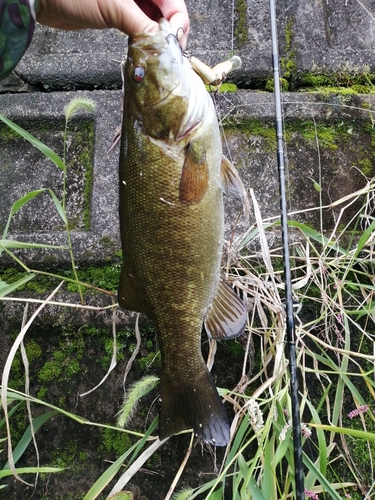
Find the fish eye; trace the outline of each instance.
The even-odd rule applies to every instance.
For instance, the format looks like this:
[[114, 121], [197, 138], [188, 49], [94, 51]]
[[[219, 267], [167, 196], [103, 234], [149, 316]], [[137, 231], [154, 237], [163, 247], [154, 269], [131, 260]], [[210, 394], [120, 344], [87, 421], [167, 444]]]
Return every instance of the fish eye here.
[[134, 69], [133, 73], [133, 77], [134, 79], [137, 83], [141, 83], [143, 81], [145, 73], [145, 71], [144, 67], [140, 66], [136, 66]]

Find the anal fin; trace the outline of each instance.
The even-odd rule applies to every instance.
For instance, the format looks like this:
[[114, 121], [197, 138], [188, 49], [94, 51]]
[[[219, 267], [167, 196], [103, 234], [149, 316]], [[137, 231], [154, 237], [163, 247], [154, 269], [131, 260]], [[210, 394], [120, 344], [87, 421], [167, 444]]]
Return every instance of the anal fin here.
[[234, 338], [242, 334], [246, 326], [247, 320], [247, 311], [243, 302], [223, 278], [221, 278], [216, 295], [211, 305], [208, 310], [204, 323], [205, 329], [208, 335], [215, 340], [222, 340]]

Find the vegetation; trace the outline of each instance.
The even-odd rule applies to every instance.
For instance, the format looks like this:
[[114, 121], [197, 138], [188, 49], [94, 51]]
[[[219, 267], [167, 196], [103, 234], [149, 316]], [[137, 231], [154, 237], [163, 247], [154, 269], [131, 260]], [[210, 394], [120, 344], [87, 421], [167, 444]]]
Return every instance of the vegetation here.
[[[359, 499], [371, 496], [375, 482], [373, 467], [375, 445], [373, 401], [375, 394], [374, 371], [374, 239], [375, 222], [372, 212], [375, 184], [370, 178], [364, 188], [332, 203], [328, 208], [341, 207], [334, 228], [324, 228], [323, 212], [327, 207], [313, 207], [321, 213], [321, 224], [318, 229], [292, 219], [290, 225], [292, 240], [293, 291], [298, 309], [296, 313], [296, 331], [300, 388], [306, 496], [310, 498]], [[65, 207], [65, 176], [61, 202], [53, 191], [49, 193], [66, 228], [67, 244], [63, 249], [70, 254], [72, 265], [69, 275], [32, 271], [15, 256], [14, 249], [36, 246], [8, 240], [8, 228], [13, 215], [43, 190], [34, 191], [14, 202], [0, 244], [0, 252], [7, 252], [21, 271], [4, 271], [0, 287], [0, 296], [8, 300], [12, 292], [29, 286], [42, 276], [45, 290], [55, 287], [48, 298], [35, 304], [36, 310], [17, 333], [3, 373], [1, 392], [4, 418], [0, 422], [4, 434], [0, 446], [8, 447], [8, 459], [0, 472], [0, 480], [12, 474], [23, 479], [25, 473], [43, 474], [54, 474], [74, 463], [88, 464], [85, 452], [77, 448], [70, 435], [60, 452], [54, 452], [53, 466], [43, 467], [37, 461], [35, 467], [18, 468], [17, 463], [50, 419], [58, 415], [63, 416], [62, 425], [71, 421], [83, 427], [100, 428], [100, 450], [116, 457], [94, 481], [83, 499], [108, 498], [132, 498], [133, 494], [124, 489], [145, 463], [155, 458], [164, 445], [156, 436], [157, 417], [147, 421], [147, 415], [139, 414], [147, 423], [146, 430], [132, 430], [126, 424], [136, 404], [157, 386], [158, 380], [152, 373], [160, 362], [157, 345], [138, 331], [134, 344], [127, 329], [103, 340], [104, 359], [94, 361], [103, 369], [121, 357], [118, 346], [125, 346], [136, 355], [140, 349], [142, 357], [133, 367], [141, 372], [140, 380], [132, 388], [118, 416], [119, 422], [125, 429], [86, 419], [64, 409], [68, 390], [58, 396], [55, 404], [45, 401], [49, 382], [54, 380], [61, 384], [78, 373], [85, 346], [85, 337], [101, 338], [101, 330], [90, 325], [76, 333], [68, 324], [61, 334], [61, 341], [51, 349], [50, 358], [37, 370], [40, 389], [37, 398], [31, 396], [29, 390], [29, 363], [40, 362], [42, 348], [36, 340], [23, 343], [27, 331], [42, 309], [55, 300], [54, 296], [64, 284], [81, 295], [81, 308], [86, 308], [86, 288], [113, 298], [119, 263], [109, 263], [105, 275], [101, 277], [97, 269], [85, 269], [84, 273], [94, 272], [95, 278], [87, 286], [75, 265]], [[179, 490], [178, 484], [193, 447], [193, 434], [185, 458], [165, 498], [178, 500], [200, 498], [219, 500], [224, 498], [277, 500], [292, 498], [294, 485], [293, 445], [290, 420], [291, 408], [283, 299], [282, 260], [279, 247], [269, 248], [267, 234], [280, 234], [279, 222], [275, 219], [263, 220], [256, 199], [252, 192], [255, 221], [241, 238], [233, 242], [233, 248], [223, 265], [229, 279], [247, 301], [250, 310], [247, 336], [226, 349], [242, 359], [242, 372], [235, 385], [220, 388], [220, 393], [233, 410], [232, 438], [214, 476], [202, 480], [198, 487]], [[315, 126], [311, 123], [299, 129], [301, 133], [328, 148], [335, 145], [336, 128]], [[0, 119], [39, 148], [66, 174], [65, 162], [46, 147], [0, 115]], [[28, 423], [23, 434], [15, 432], [9, 422], [22, 408], [27, 407]], [[8, 386], [11, 369], [17, 371], [17, 380], [25, 379], [25, 389], [21, 391]], [[355, 201], [360, 201], [360, 207], [350, 223], [343, 223], [345, 210]], [[272, 141], [260, 124], [254, 121], [252, 128]], [[112, 316], [114, 304], [98, 310]], [[315, 187], [319, 193], [323, 187], [315, 180]], [[70, 113], [82, 106], [78, 100]], [[31, 409], [44, 410], [35, 417]], [[364, 163], [363, 168], [370, 172], [369, 164]], [[251, 356], [253, 344], [257, 355]]]

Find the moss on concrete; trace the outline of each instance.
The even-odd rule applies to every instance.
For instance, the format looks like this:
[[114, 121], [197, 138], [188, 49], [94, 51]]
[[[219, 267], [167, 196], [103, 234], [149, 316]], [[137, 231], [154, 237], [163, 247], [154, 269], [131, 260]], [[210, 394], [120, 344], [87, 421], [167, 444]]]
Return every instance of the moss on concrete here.
[[247, 5], [245, 0], [236, 0], [236, 23], [234, 33], [236, 40], [237, 49], [243, 47], [246, 43], [248, 39], [248, 33], [247, 10]]
[[[121, 266], [118, 258], [114, 255], [114, 261], [109, 260], [107, 264], [95, 266], [83, 266], [78, 269], [78, 279], [82, 282], [98, 288], [116, 293], [119, 281]], [[38, 294], [43, 294], [55, 288], [59, 279], [52, 276], [41, 274], [37, 274], [34, 278], [23, 285], [17, 288], [18, 292], [28, 291], [29, 292], [34, 292]], [[19, 268], [14, 267], [10, 267], [5, 269], [0, 269], [0, 280], [5, 282], [11, 284], [24, 277], [29, 274]], [[63, 276], [69, 279], [75, 279], [71, 269], [63, 270], [54, 268], [50, 270], [51, 274], [55, 273], [59, 276]], [[70, 292], [77, 292], [79, 287], [74, 283], [66, 282], [66, 289]], [[97, 293], [88, 288], [87, 293]]]
[[293, 29], [295, 21], [294, 17], [287, 21], [285, 31], [285, 54], [280, 59], [280, 64], [282, 71], [282, 77], [289, 82], [289, 85], [292, 89], [294, 84], [295, 75], [298, 69], [296, 61], [296, 52], [293, 46], [294, 38], [294, 33]]
[[100, 430], [102, 442], [100, 447], [100, 451], [109, 454], [114, 455], [117, 459], [122, 455], [131, 447], [133, 443], [129, 436], [125, 433], [108, 428], [104, 428]]
[[[82, 213], [78, 215], [77, 221], [71, 214], [69, 218], [69, 225], [70, 229], [75, 229], [79, 223], [80, 217], [83, 217], [83, 227], [86, 231], [90, 230], [91, 222], [91, 205], [93, 181], [93, 163], [94, 141], [94, 122], [87, 120], [80, 120], [72, 133], [68, 132], [67, 140], [70, 144], [67, 156], [67, 200], [69, 200], [70, 173], [74, 173], [83, 184], [82, 191]], [[68, 154], [72, 150], [72, 155]]]

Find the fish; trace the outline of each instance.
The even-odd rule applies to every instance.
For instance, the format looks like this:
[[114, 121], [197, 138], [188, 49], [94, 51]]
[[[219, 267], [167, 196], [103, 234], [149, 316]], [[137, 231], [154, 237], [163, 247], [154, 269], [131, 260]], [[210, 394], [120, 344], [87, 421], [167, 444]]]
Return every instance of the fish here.
[[124, 309], [145, 313], [154, 323], [161, 355], [159, 438], [163, 439], [189, 428], [204, 442], [217, 446], [226, 446], [230, 439], [230, 427], [226, 411], [201, 352], [202, 324], [210, 337], [216, 340], [232, 338], [243, 333], [247, 320], [247, 311], [244, 303], [220, 274], [224, 234], [223, 192], [236, 193], [242, 200], [247, 194], [234, 166], [223, 156], [219, 126], [213, 102], [201, 78], [194, 70], [187, 56], [182, 52], [176, 35], [168, 21], [161, 19], [158, 32], [136, 34], [129, 38], [128, 54], [124, 69], [124, 93], [119, 172], [120, 195], [119, 208], [123, 260], [118, 291], [118, 304]]

